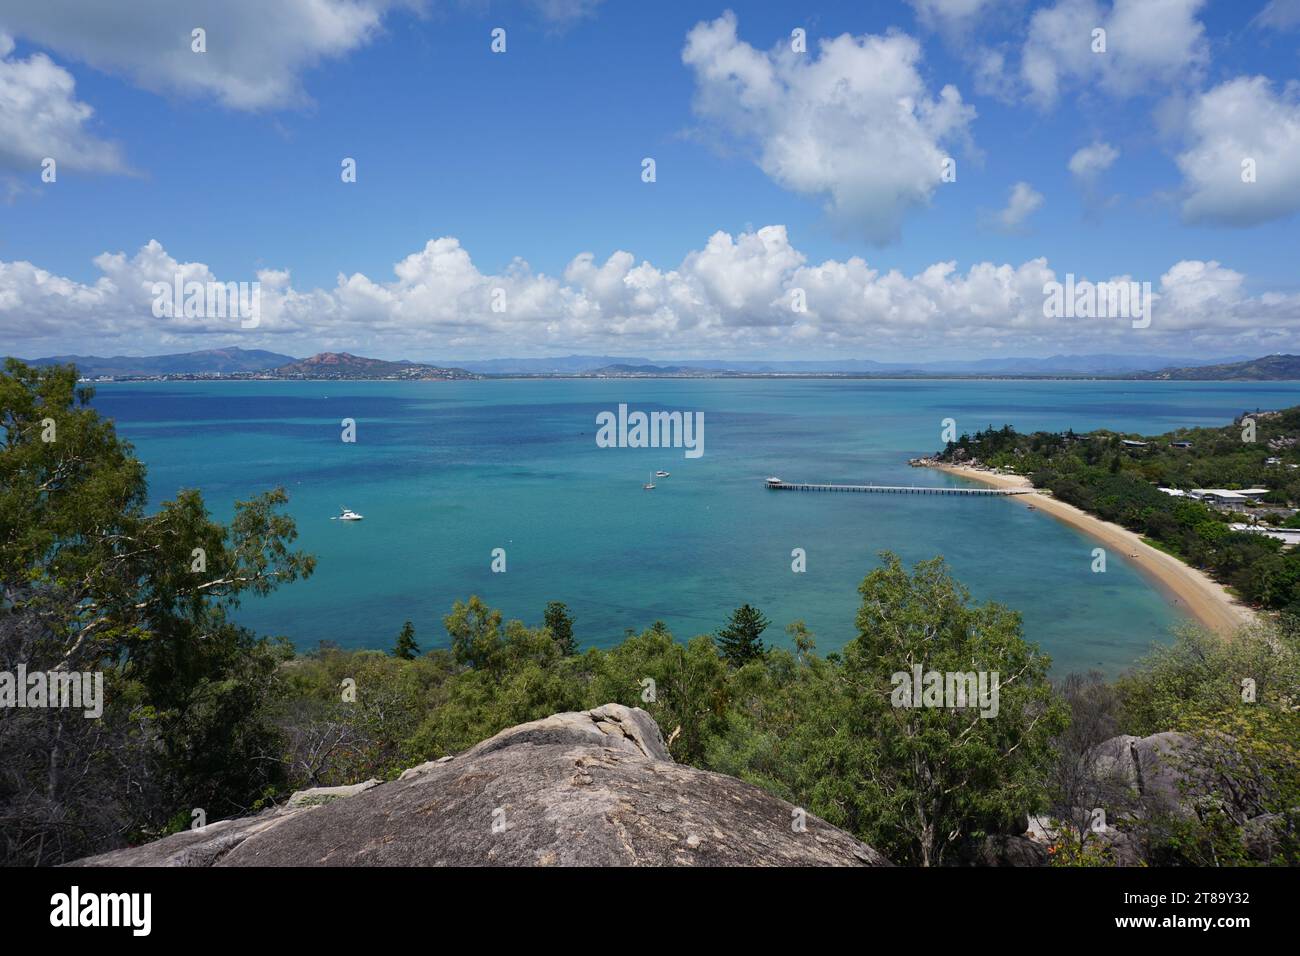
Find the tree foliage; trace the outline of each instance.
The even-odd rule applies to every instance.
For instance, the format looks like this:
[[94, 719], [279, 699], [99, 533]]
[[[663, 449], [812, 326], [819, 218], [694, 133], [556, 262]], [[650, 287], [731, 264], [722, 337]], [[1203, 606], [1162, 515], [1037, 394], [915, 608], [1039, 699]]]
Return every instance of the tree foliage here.
[[771, 622], [758, 610], [747, 603], [733, 611], [728, 623], [717, 632], [717, 643], [724, 659], [733, 666], [740, 667], [763, 656], [766, 649], [760, 637]]
[[399, 634], [393, 652], [393, 656], [406, 660], [412, 660], [419, 655], [420, 651], [418, 644], [415, 639], [415, 631], [411, 620], [406, 620]]
[[66, 709], [0, 711], [0, 808], [6, 861], [51, 862], [142, 833], [156, 832], [176, 815], [199, 807], [214, 818], [245, 811], [279, 785], [278, 740], [266, 719], [265, 704], [284, 653], [227, 619], [245, 593], [261, 594], [313, 571], [313, 559], [290, 548], [296, 534], [292, 520], [279, 512], [287, 497], [278, 489], [238, 503], [230, 526], [212, 521], [198, 492], [187, 490], [148, 513], [145, 471], [111, 426], [89, 407], [90, 390], [78, 387], [71, 367], [32, 368], [10, 358], [0, 381], [0, 669], [101, 673], [107, 701], [99, 721]]

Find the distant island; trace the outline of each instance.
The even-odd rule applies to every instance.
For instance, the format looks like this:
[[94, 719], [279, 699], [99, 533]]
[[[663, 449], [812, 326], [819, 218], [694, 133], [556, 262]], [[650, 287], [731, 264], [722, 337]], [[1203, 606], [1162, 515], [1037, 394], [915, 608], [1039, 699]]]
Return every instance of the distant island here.
[[554, 358], [497, 359], [432, 362], [370, 358], [346, 352], [323, 352], [303, 359], [268, 351], [232, 347], [146, 357], [61, 355], [29, 360], [31, 366], [74, 365], [83, 380], [100, 382], [154, 380], [354, 380], [442, 381], [493, 378], [747, 378], [948, 379], [1084, 379], [1186, 381], [1300, 381], [1300, 355], [1271, 355], [1253, 359], [1193, 360], [1151, 356], [1130, 357], [1109, 355], [1030, 357], [960, 361], [935, 361], [912, 364], [856, 359], [817, 361], [684, 360], [658, 363], [641, 358], [572, 355]]
[[404, 361], [395, 362], [356, 356], [349, 353], [326, 352], [298, 361], [294, 361], [269, 370], [270, 377], [285, 379], [326, 380], [404, 380], [413, 381], [474, 379], [481, 377], [462, 368], [448, 368]]

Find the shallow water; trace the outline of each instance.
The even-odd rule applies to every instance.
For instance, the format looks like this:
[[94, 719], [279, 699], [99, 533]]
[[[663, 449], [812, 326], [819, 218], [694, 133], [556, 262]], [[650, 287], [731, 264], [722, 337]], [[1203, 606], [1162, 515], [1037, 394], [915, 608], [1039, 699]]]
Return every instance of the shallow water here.
[[[1179, 426], [1224, 424], [1241, 411], [1297, 404], [1297, 383], [752, 380], [533, 380], [442, 383], [336, 382], [123, 383], [99, 386], [93, 404], [115, 420], [149, 468], [151, 499], [161, 502], [183, 487], [200, 487], [216, 517], [226, 520], [236, 500], [282, 484], [304, 548], [319, 557], [317, 574], [264, 599], [249, 599], [236, 617], [261, 633], [286, 635], [302, 649], [327, 639], [348, 647], [390, 647], [404, 620], [412, 619], [423, 648], [446, 643], [440, 620], [455, 599], [476, 593], [511, 616], [536, 624], [550, 599], [568, 603], [583, 645], [608, 646], [660, 619], [680, 638], [715, 630], [741, 602], [756, 604], [774, 621], [768, 639], [788, 646], [784, 625], [798, 617], [809, 623], [823, 654], [853, 638], [858, 584], [887, 548], [910, 562], [942, 554], [977, 599], [999, 601], [1023, 612], [1026, 636], [1052, 654], [1057, 672], [1095, 667], [1111, 674], [1130, 662], [1182, 618], [1118, 553], [1109, 554], [1106, 574], [1091, 573], [1092, 541], [1044, 515], [993, 497], [805, 494], [765, 491], [761, 479], [893, 484], [961, 484], [960, 479], [907, 467], [907, 459], [940, 448], [941, 419], [953, 417], [962, 431], [1009, 423], [1022, 430], [1111, 428], [1156, 434]], [[595, 415], [622, 402], [634, 409], [704, 411], [705, 453], [689, 460], [680, 449], [597, 448]], [[357, 420], [356, 444], [340, 441], [342, 418]], [[507, 573], [490, 572], [492, 549], [506, 549]], [[807, 573], [791, 573], [791, 550], [807, 552]], [[341, 505], [362, 512], [364, 522], [333, 521]], [[673, 473], [649, 493], [641, 485], [661, 467]]]

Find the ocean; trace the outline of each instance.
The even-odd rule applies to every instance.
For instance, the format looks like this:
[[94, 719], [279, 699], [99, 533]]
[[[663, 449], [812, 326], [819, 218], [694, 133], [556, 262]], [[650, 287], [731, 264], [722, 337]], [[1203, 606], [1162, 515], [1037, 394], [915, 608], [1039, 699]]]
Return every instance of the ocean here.
[[[267, 597], [246, 599], [235, 619], [265, 635], [284, 635], [303, 651], [326, 639], [348, 648], [389, 648], [408, 618], [423, 649], [448, 643], [440, 621], [455, 600], [477, 594], [508, 617], [539, 624], [547, 601], [566, 602], [582, 646], [608, 647], [660, 620], [680, 639], [716, 630], [741, 603], [757, 605], [772, 621], [768, 643], [790, 647], [784, 626], [799, 618], [815, 633], [819, 653], [834, 651], [856, 636], [857, 587], [887, 549], [911, 563], [941, 554], [975, 599], [998, 601], [1022, 612], [1025, 636], [1052, 655], [1055, 673], [1094, 668], [1114, 675], [1182, 621], [1179, 611], [1119, 554], [1109, 553], [1106, 573], [1092, 573], [1092, 540], [1039, 513], [995, 497], [780, 493], [764, 489], [763, 478], [838, 483], [961, 485], [961, 479], [908, 467], [907, 459], [940, 449], [942, 420], [954, 418], [959, 432], [1009, 424], [1020, 430], [1100, 428], [1157, 434], [1180, 426], [1221, 425], [1243, 411], [1297, 404], [1296, 383], [764, 379], [552, 380], [449, 382], [154, 382], [99, 385], [93, 401], [146, 462], [154, 506], [184, 488], [200, 488], [215, 518], [227, 521], [237, 500], [283, 485], [300, 534], [297, 545], [318, 556], [317, 573]], [[689, 458], [684, 449], [597, 447], [597, 415], [623, 403], [632, 410], [703, 412], [704, 452]], [[331, 520], [343, 506], [364, 514], [360, 523]], [[356, 442], [341, 441], [345, 418], [356, 421]], [[790, 570], [796, 547], [806, 552], [806, 572]], [[659, 469], [672, 472], [650, 492], [641, 487]], [[505, 573], [490, 570], [497, 548], [505, 550]]]

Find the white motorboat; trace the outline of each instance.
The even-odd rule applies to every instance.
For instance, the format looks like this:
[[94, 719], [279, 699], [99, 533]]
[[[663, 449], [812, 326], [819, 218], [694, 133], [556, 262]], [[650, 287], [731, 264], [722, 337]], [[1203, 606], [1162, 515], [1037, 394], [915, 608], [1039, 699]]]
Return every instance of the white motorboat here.
[[670, 476], [670, 472], [665, 470], [660, 470], [655, 473], [655, 478], [665, 478]]
[[336, 520], [347, 521], [358, 521], [363, 520], [364, 516], [349, 509], [342, 507], [340, 515], [336, 516]]

